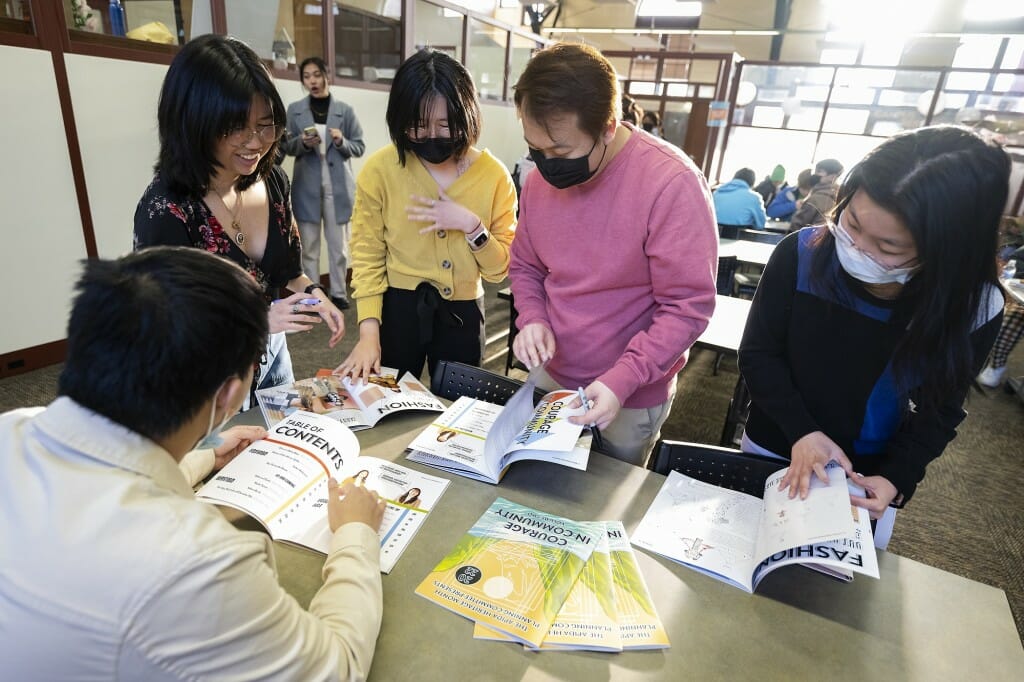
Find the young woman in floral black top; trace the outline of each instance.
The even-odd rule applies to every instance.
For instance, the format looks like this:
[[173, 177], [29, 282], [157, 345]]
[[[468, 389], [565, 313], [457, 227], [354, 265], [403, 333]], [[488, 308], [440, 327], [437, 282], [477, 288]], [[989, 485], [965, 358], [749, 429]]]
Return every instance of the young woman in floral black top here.
[[[269, 304], [283, 287], [296, 293], [269, 305], [270, 341], [258, 381], [259, 388], [293, 381], [284, 332], [308, 330], [322, 319], [332, 331], [329, 344], [332, 348], [344, 335], [344, 318], [321, 287], [302, 273], [299, 236], [291, 210], [287, 175], [273, 163], [286, 122], [285, 109], [267, 71], [255, 53], [242, 42], [222, 36], [206, 35], [189, 42], [173, 60], [164, 81], [157, 113], [161, 146], [155, 177], [137, 206], [134, 224], [134, 247], [138, 249], [156, 245], [178, 245], [205, 249], [241, 265], [263, 288]], [[299, 302], [315, 298], [315, 305]]]

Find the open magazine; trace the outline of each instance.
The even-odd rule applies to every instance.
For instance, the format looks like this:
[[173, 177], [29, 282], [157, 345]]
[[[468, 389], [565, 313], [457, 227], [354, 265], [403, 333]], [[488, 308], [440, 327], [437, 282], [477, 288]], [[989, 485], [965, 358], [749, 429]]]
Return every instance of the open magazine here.
[[535, 408], [533, 404], [533, 385], [529, 382], [516, 392], [504, 407], [464, 396], [460, 398], [410, 443], [408, 459], [453, 473], [489, 483], [498, 483], [511, 463], [521, 460], [530, 459], [552, 462], [580, 470], [586, 470], [589, 458], [590, 434], [583, 434], [583, 427], [569, 422], [567, 417], [585, 414], [586, 409], [579, 405], [571, 407], [573, 403], [579, 403], [577, 391], [561, 389], [547, 393]]
[[268, 437], [252, 444], [237, 456], [196, 493], [197, 499], [238, 509], [259, 521], [274, 539], [306, 547], [327, 554], [332, 534], [327, 521], [328, 478], [332, 476], [342, 484], [352, 480], [373, 489], [388, 501], [379, 534], [381, 542], [380, 560], [382, 573], [390, 571], [448, 485], [448, 480], [418, 472], [382, 459], [359, 456], [359, 443], [351, 430], [324, 415], [298, 411], [270, 427]]
[[662, 555], [752, 593], [764, 576], [774, 569], [791, 564], [802, 564], [843, 578], [855, 571], [878, 579], [879, 573], [868, 512], [850, 504], [845, 472], [834, 460], [825, 467], [830, 480], [827, 484], [812, 476], [810, 492], [805, 500], [789, 498], [788, 491], [779, 491], [779, 485], [788, 468], [772, 474], [766, 481], [763, 500], [751, 495], [705, 483], [672, 470], [632, 537], [632, 543], [636, 546]]
[[399, 380], [396, 369], [382, 367], [379, 375], [371, 376], [365, 381], [352, 382], [349, 378], [336, 376], [328, 369], [319, 370], [315, 377], [299, 380], [292, 383], [256, 391], [256, 397], [267, 424], [274, 424], [297, 410], [301, 410], [326, 415], [353, 430], [372, 428], [386, 415], [407, 410], [427, 410], [441, 412], [445, 409], [444, 404], [407, 371]]

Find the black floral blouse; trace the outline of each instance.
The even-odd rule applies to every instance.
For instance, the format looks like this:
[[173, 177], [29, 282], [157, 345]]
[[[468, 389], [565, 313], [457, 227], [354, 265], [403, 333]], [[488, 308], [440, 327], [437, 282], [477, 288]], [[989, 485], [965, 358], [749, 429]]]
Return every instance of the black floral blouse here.
[[269, 207], [267, 243], [262, 260], [258, 263], [245, 254], [224, 231], [219, 221], [201, 198], [173, 194], [157, 173], [138, 204], [135, 215], [133, 248], [137, 250], [151, 246], [189, 246], [203, 249], [233, 261], [251, 274], [264, 291], [268, 301], [277, 297], [280, 288], [301, 274], [301, 249], [298, 231], [292, 217], [288, 179], [284, 171], [276, 165], [266, 180]]

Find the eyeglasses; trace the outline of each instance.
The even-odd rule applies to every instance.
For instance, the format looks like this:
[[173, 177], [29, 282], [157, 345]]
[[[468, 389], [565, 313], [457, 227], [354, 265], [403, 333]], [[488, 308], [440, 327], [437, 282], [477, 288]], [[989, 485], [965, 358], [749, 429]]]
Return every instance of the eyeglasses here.
[[224, 134], [224, 138], [233, 145], [240, 146], [246, 145], [252, 140], [254, 136], [258, 137], [262, 143], [271, 144], [279, 139], [284, 134], [284, 127], [272, 124], [271, 125], [259, 126], [253, 129], [245, 127], [233, 129]]

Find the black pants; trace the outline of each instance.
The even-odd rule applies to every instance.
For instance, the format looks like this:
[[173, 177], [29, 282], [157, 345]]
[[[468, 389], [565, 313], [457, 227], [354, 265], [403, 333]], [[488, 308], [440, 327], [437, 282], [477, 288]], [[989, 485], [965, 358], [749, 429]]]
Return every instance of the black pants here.
[[446, 301], [431, 284], [423, 283], [414, 291], [390, 288], [384, 293], [381, 327], [381, 365], [398, 369], [400, 377], [406, 370], [419, 377], [426, 359], [431, 376], [440, 360], [452, 360], [476, 366], [480, 366], [485, 343], [483, 298], [466, 301]]

